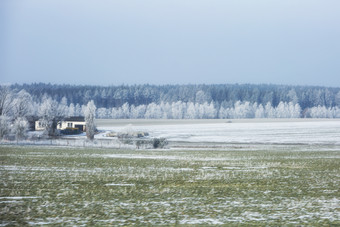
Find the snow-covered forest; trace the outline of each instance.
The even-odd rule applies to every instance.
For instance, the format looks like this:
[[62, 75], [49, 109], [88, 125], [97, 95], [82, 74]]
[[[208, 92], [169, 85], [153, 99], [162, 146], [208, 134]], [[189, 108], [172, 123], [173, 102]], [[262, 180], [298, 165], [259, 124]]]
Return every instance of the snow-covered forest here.
[[157, 86], [153, 85], [113, 86], [104, 87], [100, 86], [87, 86], [55, 85], [39, 83], [41, 84], [30, 84], [6, 86], [1, 86], [0, 107], [0, 115], [15, 119], [19, 119], [28, 116], [75, 116], [84, 115], [84, 108], [92, 99], [96, 107], [96, 118], [113, 118], [118, 119], [122, 118], [173, 119], [191, 119], [264, 118], [340, 118], [340, 88], [335, 88], [300, 86], [263, 85], [169, 85]]

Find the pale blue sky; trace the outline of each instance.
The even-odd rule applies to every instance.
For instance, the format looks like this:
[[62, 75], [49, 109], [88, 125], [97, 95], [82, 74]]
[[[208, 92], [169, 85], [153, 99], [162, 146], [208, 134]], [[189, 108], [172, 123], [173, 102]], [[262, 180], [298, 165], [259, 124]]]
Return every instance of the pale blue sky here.
[[0, 0], [0, 83], [14, 83], [49, 82], [53, 83], [110, 85], [151, 83], [149, 84], [242, 83], [266, 83], [296, 85], [340, 86], [340, 0], [231, 0], [150, 0], [136, 1], [122, 0], [118, 1], [110, 0]]

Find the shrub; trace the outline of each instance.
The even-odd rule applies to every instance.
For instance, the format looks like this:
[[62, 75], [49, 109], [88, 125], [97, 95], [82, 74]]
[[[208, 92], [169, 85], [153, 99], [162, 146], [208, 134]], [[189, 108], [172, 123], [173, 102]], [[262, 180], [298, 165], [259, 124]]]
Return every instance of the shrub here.
[[164, 138], [154, 138], [153, 141], [153, 148], [164, 148], [168, 143], [166, 139]]

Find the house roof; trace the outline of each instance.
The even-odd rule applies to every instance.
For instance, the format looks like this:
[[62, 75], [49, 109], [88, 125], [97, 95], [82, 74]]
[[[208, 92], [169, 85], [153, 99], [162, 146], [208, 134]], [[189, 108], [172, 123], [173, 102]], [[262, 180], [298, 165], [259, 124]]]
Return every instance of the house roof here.
[[85, 122], [85, 118], [82, 116], [71, 116], [73, 117], [64, 118], [63, 121], [67, 121], [78, 122]]
[[34, 122], [40, 119], [38, 116], [30, 115], [28, 116], [26, 116], [27, 121], [30, 122]]

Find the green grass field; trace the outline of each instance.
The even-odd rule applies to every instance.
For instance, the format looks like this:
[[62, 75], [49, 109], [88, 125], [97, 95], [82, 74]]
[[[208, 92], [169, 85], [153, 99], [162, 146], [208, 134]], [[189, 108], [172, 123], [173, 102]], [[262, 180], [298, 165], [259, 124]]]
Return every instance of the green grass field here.
[[0, 170], [0, 225], [99, 225], [199, 225], [267, 225], [271, 226], [284, 225], [315, 225], [319, 226], [340, 225], [340, 149], [336, 147], [295, 146], [236, 147], [225, 150], [136, 150], [94, 149], [78, 149], [51, 147], [22, 147], [0, 146], [1, 163]]

